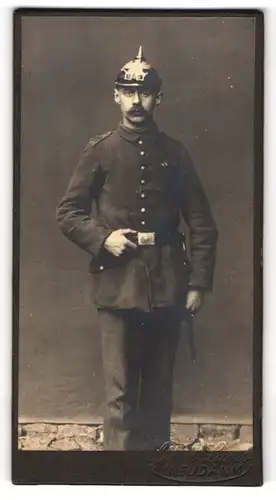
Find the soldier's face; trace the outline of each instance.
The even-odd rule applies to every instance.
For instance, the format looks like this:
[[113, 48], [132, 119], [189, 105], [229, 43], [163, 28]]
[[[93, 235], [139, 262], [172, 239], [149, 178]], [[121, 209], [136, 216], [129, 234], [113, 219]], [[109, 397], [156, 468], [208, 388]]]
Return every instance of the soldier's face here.
[[152, 116], [155, 109], [161, 102], [162, 97], [161, 92], [155, 93], [148, 90], [137, 87], [125, 87], [120, 89], [115, 89], [114, 94], [114, 99], [116, 103], [120, 106], [123, 118], [129, 122], [137, 125], [142, 124], [148, 120]]

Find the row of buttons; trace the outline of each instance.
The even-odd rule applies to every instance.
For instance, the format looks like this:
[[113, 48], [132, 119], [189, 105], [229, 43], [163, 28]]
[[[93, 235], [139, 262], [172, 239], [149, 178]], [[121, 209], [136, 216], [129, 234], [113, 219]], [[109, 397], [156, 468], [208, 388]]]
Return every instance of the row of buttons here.
[[[137, 194], [138, 192], [141, 198], [145, 199], [146, 196], [144, 192], [139, 190], [138, 189]], [[145, 185], [146, 184], [146, 180], [143, 178], [142, 177], [140, 181], [141, 185]], [[145, 214], [146, 213], [146, 209], [147, 208], [143, 207], [140, 209], [141, 213]], [[147, 153], [143, 150], [142, 151], [141, 149], [140, 154], [143, 158], [146, 154]], [[146, 167], [146, 166], [142, 164], [141, 167], [141, 171], [145, 171]], [[139, 138], [138, 143], [140, 146], [143, 145], [143, 141], [140, 139]], [[104, 270], [104, 266], [102, 264], [100, 267], [99, 265], [99, 270], [102, 271]], [[145, 220], [142, 220], [141, 223], [142, 226], [145, 226], [146, 222]]]
[[[138, 194], [139, 192], [140, 197], [144, 199], [145, 197], [145, 193], [143, 192], [137, 191]], [[146, 152], [142, 150], [141, 149], [140, 154], [141, 156], [145, 156], [146, 154]], [[99, 268], [100, 272], [104, 270], [104, 266], [100, 264]], [[146, 212], [146, 208], [144, 207], [141, 208], [141, 213], [145, 213]], [[140, 182], [143, 185], [145, 185], [146, 181], [142, 178]], [[143, 142], [140, 138], [138, 141], [139, 146], [143, 144]], [[141, 165], [141, 169], [143, 172], [146, 168], [145, 165]], [[144, 226], [146, 223], [146, 221], [142, 219], [141, 224]]]
[[[142, 151], [141, 149], [140, 154], [143, 158], [146, 154], [147, 153], [143, 150]], [[144, 178], [141, 178], [141, 182], [140, 180], [141, 185], [145, 185], [146, 182]], [[140, 192], [140, 197], [144, 199], [145, 198], [145, 194], [142, 190], [142, 192]], [[138, 143], [140, 146], [143, 145], [143, 141], [140, 139], [139, 138]], [[144, 171], [145, 171], [146, 166], [142, 164], [141, 166], [141, 170]], [[142, 214], [146, 212], [146, 210], [143, 206], [141, 209]], [[142, 219], [141, 223], [143, 226], [147, 223], [145, 222], [147, 221], [143, 220]]]

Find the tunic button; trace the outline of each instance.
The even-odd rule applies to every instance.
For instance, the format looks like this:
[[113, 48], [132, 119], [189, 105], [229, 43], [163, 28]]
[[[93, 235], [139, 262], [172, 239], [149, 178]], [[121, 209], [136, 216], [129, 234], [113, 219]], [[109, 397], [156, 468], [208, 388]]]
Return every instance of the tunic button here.
[[99, 269], [102, 271], [103, 269], [104, 271], [104, 266], [101, 265]]
[[145, 198], [145, 194], [143, 193], [141, 193], [141, 197], [144, 198]]
[[140, 222], [142, 223], [140, 224], [145, 225], [145, 221], [144, 220]]
[[141, 156], [144, 156], [145, 154], [144, 150], [143, 152], [142, 150], [140, 153]]
[[143, 142], [141, 139], [138, 141], [138, 145], [139, 143], [140, 145], [144, 143]]
[[141, 170], [144, 170], [145, 168], [145, 166], [143, 164], [141, 167]]
[[147, 210], [145, 208], [141, 208], [141, 212], [145, 212]]
[[141, 184], [145, 184], [145, 180], [143, 179], [141, 179]]

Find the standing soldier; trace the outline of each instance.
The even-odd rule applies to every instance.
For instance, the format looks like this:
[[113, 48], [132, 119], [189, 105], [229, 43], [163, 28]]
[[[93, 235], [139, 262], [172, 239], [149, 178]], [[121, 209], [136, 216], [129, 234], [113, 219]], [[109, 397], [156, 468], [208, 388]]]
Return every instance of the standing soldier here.
[[[94, 283], [96, 305], [101, 331], [103, 366], [106, 389], [106, 413], [104, 419], [104, 445], [106, 450], [155, 450], [170, 439], [170, 421], [172, 406], [173, 370], [180, 329], [179, 307], [193, 315], [202, 307], [205, 292], [212, 290], [217, 236], [216, 227], [205, 195], [188, 152], [179, 142], [160, 132], [153, 118], [155, 108], [162, 101], [161, 80], [155, 69], [147, 62], [140, 47], [138, 55], [121, 69], [115, 83], [114, 98], [121, 110], [122, 119], [116, 130], [90, 139], [65, 193], [57, 208], [57, 219], [63, 234], [92, 256], [90, 268]], [[178, 231], [181, 213], [189, 230], [189, 260], [183, 235]], [[96, 204], [97, 214], [92, 217], [91, 210], [93, 200]]]

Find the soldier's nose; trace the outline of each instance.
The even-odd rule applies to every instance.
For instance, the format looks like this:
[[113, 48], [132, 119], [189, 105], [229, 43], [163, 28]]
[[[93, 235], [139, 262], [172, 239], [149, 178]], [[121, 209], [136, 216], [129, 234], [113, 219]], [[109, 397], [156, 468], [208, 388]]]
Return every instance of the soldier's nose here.
[[139, 92], [135, 91], [137, 92], [133, 93], [133, 103], [135, 104], [140, 102], [140, 97]]

